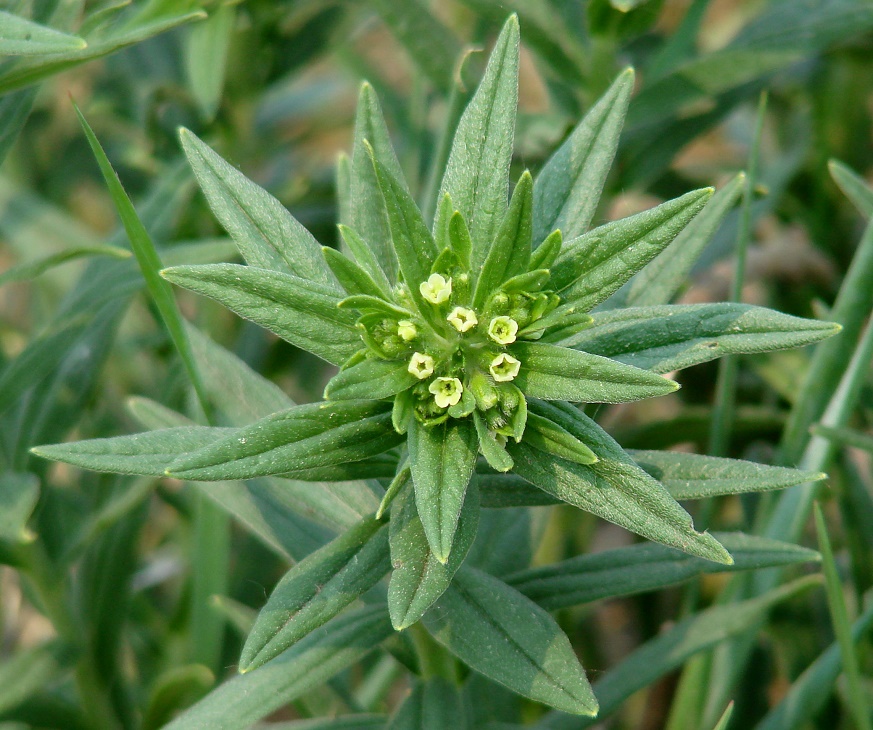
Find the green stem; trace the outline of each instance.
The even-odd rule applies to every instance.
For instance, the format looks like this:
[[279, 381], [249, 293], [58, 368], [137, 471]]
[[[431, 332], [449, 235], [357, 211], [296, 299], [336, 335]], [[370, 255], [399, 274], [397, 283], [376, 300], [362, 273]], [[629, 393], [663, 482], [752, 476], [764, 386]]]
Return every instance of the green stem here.
[[419, 661], [421, 677], [425, 679], [433, 677], [442, 677], [454, 684], [458, 683], [457, 667], [454, 659], [441, 646], [437, 644], [420, 623], [416, 623], [408, 629]]

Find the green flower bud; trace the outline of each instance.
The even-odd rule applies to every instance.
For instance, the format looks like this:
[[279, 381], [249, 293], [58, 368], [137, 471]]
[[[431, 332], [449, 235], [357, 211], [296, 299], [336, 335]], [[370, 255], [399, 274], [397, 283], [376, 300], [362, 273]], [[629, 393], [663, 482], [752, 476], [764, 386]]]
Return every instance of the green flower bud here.
[[469, 387], [472, 392], [476, 402], [476, 407], [483, 412], [495, 407], [499, 401], [499, 396], [496, 388], [484, 374], [480, 372], [474, 373], [469, 382]]

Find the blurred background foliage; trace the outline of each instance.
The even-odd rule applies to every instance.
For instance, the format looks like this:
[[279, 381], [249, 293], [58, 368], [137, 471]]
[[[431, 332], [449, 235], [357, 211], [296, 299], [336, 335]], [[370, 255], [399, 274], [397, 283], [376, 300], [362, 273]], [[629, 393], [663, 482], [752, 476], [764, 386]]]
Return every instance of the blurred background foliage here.
[[[246, 626], [287, 563], [238, 525], [206, 550], [191, 490], [175, 483], [81, 472], [33, 459], [27, 449], [38, 443], [139, 431], [134, 395], [193, 413], [185, 375], [141, 288], [142, 282], [70, 102], [72, 96], [90, 121], [168, 264], [232, 260], [235, 251], [213, 218], [182, 159], [176, 129], [186, 125], [275, 196], [325, 245], [337, 245], [335, 181], [338, 155], [350, 148], [357, 88], [367, 78], [378, 92], [409, 186], [424, 199], [450, 141], [445, 136], [479, 78], [486, 49], [509, 12], [519, 13], [523, 39], [516, 169], [537, 169], [622, 68], [634, 65], [639, 80], [598, 222], [628, 215], [699, 186], [725, 184], [747, 166], [759, 92], [769, 90], [743, 299], [802, 316], [827, 316], [873, 211], [873, 193], [863, 183], [873, 177], [873, 4], [866, 0], [242, 0], [237, 2], [162, 0], [1, 0], [0, 22], [0, 251], [0, 560], [16, 569], [0, 568], [0, 727], [93, 728], [92, 703], [103, 704], [115, 727], [157, 727], [232, 671]], [[873, 297], [860, 293], [858, 325], [822, 377], [822, 395], [792, 436], [785, 423], [810, 361], [808, 350], [742, 359], [737, 384], [737, 407], [728, 454], [771, 463], [782, 438], [783, 461], [797, 463], [809, 424], [818, 420], [847, 363]], [[732, 727], [751, 727], [782, 701], [833, 638], [825, 597], [818, 592], [781, 604], [755, 642], [749, 671], [724, 681], [736, 703]], [[559, 616], [594, 678], [668, 623], [715, 599], [725, 581], [713, 575], [692, 587], [561, 610]], [[846, 594], [856, 613], [873, 579], [873, 505], [866, 441], [834, 454], [825, 505]], [[682, 374], [682, 395], [607, 410], [600, 419], [626, 447], [706, 450], [717, 366], [704, 365]], [[325, 365], [208, 301], [178, 293], [184, 315], [300, 402], [317, 400], [330, 373]], [[512, 549], [508, 571], [631, 541], [631, 536], [576, 510], [557, 508], [491, 526]], [[277, 719], [356, 711], [391, 712], [405, 686], [400, 664], [388, 656], [366, 661], [295, 704]], [[608, 726], [618, 728], [705, 727], [706, 688], [696, 697], [672, 673], [631, 698]], [[681, 302], [717, 301], [729, 295], [739, 214], [733, 212], [703, 252]], [[697, 518], [719, 528], [754, 529], [769, 499], [735, 497], [701, 508]], [[832, 695], [830, 681], [808, 714], [765, 727], [851, 727], [840, 684]], [[509, 697], [483, 680], [477, 717], [512, 720]], [[13, 15], [65, 33], [24, 49], [11, 30]], [[840, 444], [870, 427], [871, 392], [863, 388], [850, 435], [830, 435]], [[869, 641], [860, 659], [870, 669]]]

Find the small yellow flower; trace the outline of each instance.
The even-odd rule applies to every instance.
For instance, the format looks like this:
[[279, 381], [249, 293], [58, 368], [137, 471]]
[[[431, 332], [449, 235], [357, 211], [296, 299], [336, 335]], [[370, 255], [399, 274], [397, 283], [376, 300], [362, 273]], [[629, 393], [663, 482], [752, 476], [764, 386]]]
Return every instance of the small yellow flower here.
[[510, 317], [506, 316], [499, 316], [492, 319], [488, 328], [488, 333], [490, 338], [499, 344], [503, 345], [507, 345], [515, 342], [517, 333], [519, 328], [518, 323]]
[[429, 355], [416, 352], [411, 357], [407, 370], [411, 374], [422, 380], [433, 374], [434, 368], [434, 359]]
[[478, 318], [473, 310], [458, 306], [454, 308], [446, 319], [460, 332], [466, 332], [474, 327], [478, 324]]
[[500, 353], [491, 362], [489, 369], [496, 382], [506, 382], [511, 381], [518, 375], [521, 364], [519, 360], [506, 353]]
[[398, 323], [398, 334], [404, 342], [409, 342], [417, 336], [417, 330], [414, 323], [409, 320], [400, 320]]
[[458, 378], [450, 377], [438, 377], [428, 386], [428, 390], [434, 395], [437, 406], [441, 408], [447, 408], [455, 405], [460, 401], [463, 391], [463, 386], [461, 382]]
[[427, 300], [434, 304], [441, 304], [448, 300], [451, 295], [452, 289], [452, 283], [451, 278], [447, 281], [442, 275], [434, 273], [430, 275], [427, 281], [421, 283], [419, 288], [422, 296]]

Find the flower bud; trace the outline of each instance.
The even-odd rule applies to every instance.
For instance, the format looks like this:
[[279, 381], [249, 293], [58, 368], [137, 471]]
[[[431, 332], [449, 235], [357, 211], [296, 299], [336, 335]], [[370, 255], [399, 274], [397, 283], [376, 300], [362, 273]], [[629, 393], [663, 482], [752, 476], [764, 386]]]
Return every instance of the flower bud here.
[[414, 339], [417, 335], [417, 330], [415, 324], [410, 320], [400, 320], [397, 324], [397, 333], [404, 342], [408, 342]]

